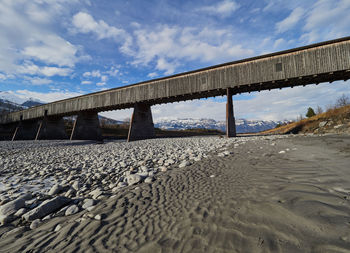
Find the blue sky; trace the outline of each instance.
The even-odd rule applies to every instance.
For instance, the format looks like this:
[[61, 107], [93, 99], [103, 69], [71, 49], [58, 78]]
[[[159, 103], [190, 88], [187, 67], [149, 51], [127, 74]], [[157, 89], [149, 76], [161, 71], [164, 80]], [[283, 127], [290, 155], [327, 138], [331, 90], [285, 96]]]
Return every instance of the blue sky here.
[[[211, 1], [207, 0], [195, 1], [161, 1], [63, 0], [0, 0], [0, 91], [25, 99], [31, 97], [47, 102], [120, 86], [225, 62], [282, 50], [350, 35], [350, 0], [287, 1], [281, 0], [240, 1], [236, 0]], [[332, 103], [343, 93], [349, 94], [349, 83], [337, 82], [336, 83], [273, 91], [234, 96], [236, 117], [252, 119], [275, 119], [294, 118], [301, 113], [305, 113], [308, 106], [320, 106], [325, 107]], [[155, 106], [151, 108], [155, 119], [183, 117], [225, 119], [225, 98], [218, 98]], [[105, 115], [118, 119], [130, 117], [131, 109], [104, 113]]]

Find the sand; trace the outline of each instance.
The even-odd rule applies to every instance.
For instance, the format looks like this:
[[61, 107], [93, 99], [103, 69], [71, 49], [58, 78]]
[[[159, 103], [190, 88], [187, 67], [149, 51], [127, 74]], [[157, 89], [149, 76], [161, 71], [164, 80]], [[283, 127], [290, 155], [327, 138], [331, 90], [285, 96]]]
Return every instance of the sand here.
[[2, 234], [14, 228], [4, 226], [0, 227], [0, 252], [168, 252], [350, 252], [350, 136], [299, 136], [276, 140], [265, 140], [251, 141], [229, 149], [234, 153], [229, 156], [221, 157], [213, 153], [206, 159], [184, 168], [179, 168], [160, 174], [152, 184], [145, 183], [125, 188], [112, 197], [103, 199], [97, 207], [90, 212], [84, 211], [71, 216], [53, 218], [32, 231], [25, 228], [9, 234]]

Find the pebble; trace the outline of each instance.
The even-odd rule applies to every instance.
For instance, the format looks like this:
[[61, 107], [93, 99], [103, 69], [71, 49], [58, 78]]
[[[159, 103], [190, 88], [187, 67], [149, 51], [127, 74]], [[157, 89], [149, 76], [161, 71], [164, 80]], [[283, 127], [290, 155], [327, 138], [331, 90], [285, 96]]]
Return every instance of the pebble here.
[[104, 215], [98, 214], [95, 216], [94, 215], [94, 219], [97, 220], [102, 220], [103, 216]]
[[92, 199], [86, 199], [85, 198], [84, 203], [82, 207], [84, 209], [86, 209], [90, 207], [95, 205], [96, 203], [96, 201]]
[[179, 168], [182, 168], [190, 165], [192, 164], [188, 161], [186, 160], [182, 162], [181, 162], [179, 166]]
[[100, 189], [102, 188], [98, 188], [90, 192], [90, 196], [91, 195], [93, 199], [96, 199], [102, 195], [103, 195], [104, 192]]
[[72, 205], [68, 207], [65, 212], [65, 216], [67, 216], [75, 214], [78, 212], [79, 212], [79, 207], [76, 205]]
[[65, 197], [61, 196], [60, 196], [55, 197], [55, 198], [47, 200], [42, 203], [37, 207], [30, 211], [26, 213], [21, 217], [27, 221], [32, 221], [36, 219], [42, 218], [49, 214], [54, 212], [58, 210], [69, 203], [71, 200]]
[[56, 226], [54, 230], [54, 232], [57, 232], [61, 230], [62, 226], [59, 224], [57, 225]]
[[152, 183], [154, 181], [154, 177], [148, 177], [143, 181], [146, 183]]
[[126, 181], [128, 184], [129, 185], [134, 185], [140, 182], [141, 182], [142, 179], [140, 175], [134, 174], [132, 174], [126, 177]]
[[55, 186], [54, 184], [50, 190], [49, 189], [48, 195], [55, 195], [59, 193], [63, 190], [63, 187], [61, 185], [57, 184], [55, 184]]
[[30, 225], [30, 229], [33, 229], [31, 230], [35, 229], [40, 226], [41, 222], [41, 220], [40, 219], [36, 219], [32, 221]]

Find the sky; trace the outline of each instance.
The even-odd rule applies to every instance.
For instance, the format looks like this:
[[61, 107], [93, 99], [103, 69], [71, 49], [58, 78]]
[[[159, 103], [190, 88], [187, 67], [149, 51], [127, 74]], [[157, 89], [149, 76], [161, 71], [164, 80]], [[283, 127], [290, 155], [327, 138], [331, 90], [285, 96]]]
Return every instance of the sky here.
[[[197, 1], [169, 0], [98, 0], [0, 0], [0, 91], [25, 99], [32, 98], [45, 102], [49, 102], [117, 87], [209, 66], [320, 42], [350, 35], [350, 0], [243, 0], [224, 0], [220, 1], [204, 0]], [[239, 118], [273, 120], [294, 119], [301, 114], [305, 114], [309, 106], [326, 108], [332, 104], [343, 94], [350, 95], [348, 82], [340, 82], [289, 88], [234, 96], [235, 115]], [[155, 121], [165, 118], [210, 118], [218, 120], [225, 120], [225, 96], [177, 103], [152, 106], [152, 112]], [[112, 118], [122, 120], [131, 116], [132, 109], [101, 113]]]

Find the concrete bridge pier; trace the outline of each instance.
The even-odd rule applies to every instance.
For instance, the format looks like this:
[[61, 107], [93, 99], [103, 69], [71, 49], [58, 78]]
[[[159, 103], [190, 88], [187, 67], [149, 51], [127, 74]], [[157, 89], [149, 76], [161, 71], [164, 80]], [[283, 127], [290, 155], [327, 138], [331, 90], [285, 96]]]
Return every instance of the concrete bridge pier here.
[[103, 141], [101, 130], [99, 122], [98, 113], [95, 111], [83, 111], [78, 114], [76, 119], [74, 123], [70, 138], [70, 140], [88, 140]]
[[227, 95], [226, 114], [226, 137], [236, 137], [236, 129], [234, 113], [232, 97], [233, 96], [232, 89], [228, 88], [227, 89]]
[[63, 117], [45, 116], [42, 121], [41, 121], [36, 135], [35, 140], [44, 140], [63, 139], [68, 139], [67, 132], [66, 134]]
[[34, 140], [36, 137], [37, 132], [40, 124], [39, 120], [30, 120], [26, 121], [20, 121], [15, 129], [15, 130], [12, 137], [12, 141], [17, 140]]
[[152, 115], [151, 110], [151, 106], [147, 104], [141, 103], [137, 103], [134, 107], [134, 111], [131, 118], [128, 137], [127, 141], [130, 142], [130, 141], [147, 139], [154, 138], [155, 136], [155, 132]]

